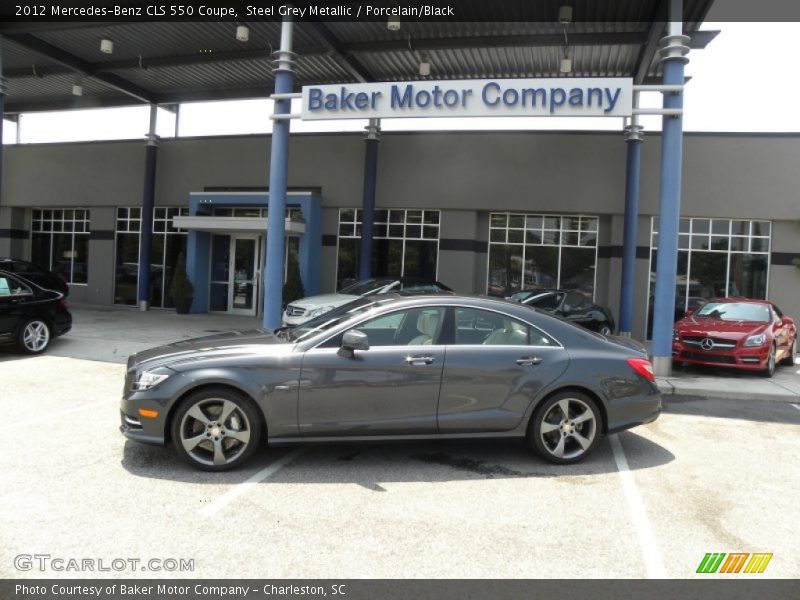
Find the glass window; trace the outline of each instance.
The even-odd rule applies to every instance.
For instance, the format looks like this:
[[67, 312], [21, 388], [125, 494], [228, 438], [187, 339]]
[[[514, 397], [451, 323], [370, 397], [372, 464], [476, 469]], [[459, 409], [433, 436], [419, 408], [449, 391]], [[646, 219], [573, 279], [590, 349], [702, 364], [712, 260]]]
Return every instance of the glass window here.
[[[173, 226], [172, 219], [177, 216], [190, 214], [187, 207], [154, 207], [151, 244], [150, 291], [150, 303], [151, 307], [172, 308], [174, 304], [169, 294], [169, 288], [179, 255], [186, 252], [187, 238], [186, 231]], [[115, 252], [115, 303], [133, 305], [137, 304], [138, 290], [139, 245], [141, 228], [141, 209], [137, 207], [118, 207], [117, 212]]]
[[590, 216], [527, 215], [506, 213], [492, 213], [490, 217], [489, 248], [489, 266], [487, 282], [487, 294], [506, 297], [524, 289], [537, 288], [559, 288], [578, 289], [590, 295], [594, 293], [597, 243], [598, 218]]
[[[380, 277], [389, 276], [393, 277], [408, 276], [435, 280], [437, 272], [440, 210], [381, 209], [376, 211], [373, 235], [372, 275]], [[340, 209], [339, 216], [338, 256], [337, 281], [341, 283], [358, 277], [360, 258], [360, 247], [362, 223], [361, 211], [356, 209]]]
[[456, 324], [455, 345], [478, 345], [547, 346], [554, 345], [550, 338], [538, 330], [518, 320], [508, 316], [490, 311], [468, 308], [456, 308]]
[[88, 245], [90, 228], [89, 223], [89, 211], [82, 209], [35, 209], [32, 213], [32, 237], [31, 262], [44, 269], [50, 270], [62, 277], [67, 282], [73, 284], [86, 284], [88, 279]]
[[15, 296], [28, 295], [33, 293], [30, 288], [19, 281], [10, 277], [0, 276], [0, 296]]
[[440, 307], [424, 307], [395, 312], [369, 320], [357, 327], [359, 331], [366, 333], [371, 347], [390, 346], [434, 345], [439, 343], [444, 322], [445, 309]]
[[[700, 305], [712, 298], [738, 296], [766, 299], [771, 229], [770, 221], [717, 219], [683, 218], [681, 222], [681, 240], [679, 247], [675, 318], [679, 319], [688, 308]], [[648, 308], [648, 336], [651, 332], [658, 240], [658, 219], [653, 217], [651, 229], [651, 257], [650, 300]]]
[[534, 297], [524, 304], [546, 311], [555, 311], [560, 305], [564, 296], [564, 293], [546, 293]]

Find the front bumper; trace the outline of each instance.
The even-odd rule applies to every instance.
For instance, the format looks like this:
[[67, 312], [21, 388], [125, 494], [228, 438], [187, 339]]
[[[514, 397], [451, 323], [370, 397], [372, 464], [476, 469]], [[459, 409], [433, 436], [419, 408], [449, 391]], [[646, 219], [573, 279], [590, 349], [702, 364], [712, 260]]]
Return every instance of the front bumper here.
[[683, 362], [707, 366], [722, 367], [754, 371], [761, 371], [767, 368], [770, 346], [766, 345], [759, 347], [748, 348], [737, 346], [729, 350], [706, 350], [674, 341], [672, 351], [672, 357], [674, 362]]

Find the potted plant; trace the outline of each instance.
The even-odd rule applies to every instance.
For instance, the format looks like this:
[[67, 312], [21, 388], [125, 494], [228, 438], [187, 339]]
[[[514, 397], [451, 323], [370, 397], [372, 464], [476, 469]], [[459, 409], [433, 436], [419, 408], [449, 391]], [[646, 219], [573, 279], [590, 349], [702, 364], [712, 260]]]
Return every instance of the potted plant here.
[[299, 268], [298, 262], [290, 259], [287, 279], [283, 287], [282, 301], [285, 306], [294, 301], [305, 297], [305, 293]]
[[192, 305], [194, 288], [188, 277], [185, 267], [185, 258], [184, 253], [181, 253], [178, 258], [173, 277], [169, 288], [169, 292], [174, 302], [177, 314], [188, 314]]

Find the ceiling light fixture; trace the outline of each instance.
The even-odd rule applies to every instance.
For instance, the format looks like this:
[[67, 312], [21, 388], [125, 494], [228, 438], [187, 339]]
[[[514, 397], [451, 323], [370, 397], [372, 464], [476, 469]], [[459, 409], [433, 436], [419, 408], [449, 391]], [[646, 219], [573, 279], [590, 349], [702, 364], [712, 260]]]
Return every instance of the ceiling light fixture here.
[[429, 76], [431, 72], [431, 64], [427, 58], [423, 57], [419, 64], [419, 76]]
[[401, 27], [400, 16], [390, 16], [387, 22], [387, 26], [388, 30], [393, 31], [399, 31]]
[[564, 25], [568, 24], [572, 22], [573, 10], [574, 9], [570, 6], [565, 5], [560, 7], [558, 15], [559, 19], [559, 23]]
[[100, 52], [107, 54], [112, 54], [114, 50], [114, 44], [112, 40], [106, 38], [100, 39]]
[[573, 10], [571, 6], [564, 5], [559, 8], [558, 16], [559, 22], [563, 26], [564, 42], [564, 49], [562, 58], [560, 59], [559, 70], [560, 74], [570, 74], [572, 71], [572, 61], [568, 54], [569, 47], [567, 29], [568, 25], [572, 22], [573, 14]]
[[247, 26], [243, 25], [238, 25], [236, 28], [236, 39], [241, 42], [245, 42], [249, 41], [250, 30]]
[[559, 69], [562, 74], [568, 74], [572, 72], [572, 61], [569, 57], [565, 55], [565, 56], [561, 58], [560, 65]]
[[83, 94], [83, 86], [77, 83], [72, 85], [72, 95], [75, 96], [82, 96]]

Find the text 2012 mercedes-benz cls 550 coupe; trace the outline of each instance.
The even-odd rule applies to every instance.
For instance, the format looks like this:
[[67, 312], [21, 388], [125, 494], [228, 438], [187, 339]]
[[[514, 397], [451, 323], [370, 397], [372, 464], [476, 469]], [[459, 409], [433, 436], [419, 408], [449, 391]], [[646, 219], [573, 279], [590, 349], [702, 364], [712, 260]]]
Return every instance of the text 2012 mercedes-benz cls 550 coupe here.
[[541, 456], [555, 463], [575, 463], [590, 453], [602, 436], [655, 420], [661, 410], [661, 399], [644, 349], [634, 341], [601, 336], [532, 308], [483, 297], [385, 294], [353, 301], [291, 330], [230, 333], [184, 341], [136, 354], [129, 358], [121, 408], [122, 432], [132, 440], [161, 444], [171, 441], [180, 456], [199, 469], [228, 470], [246, 461], [264, 438], [272, 444], [356, 440], [524, 437]]

